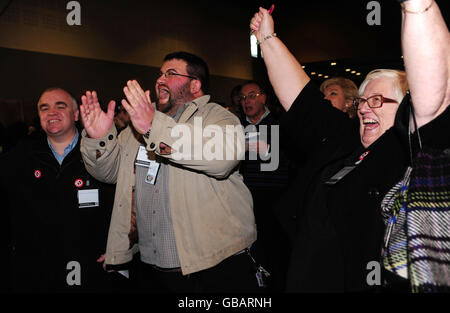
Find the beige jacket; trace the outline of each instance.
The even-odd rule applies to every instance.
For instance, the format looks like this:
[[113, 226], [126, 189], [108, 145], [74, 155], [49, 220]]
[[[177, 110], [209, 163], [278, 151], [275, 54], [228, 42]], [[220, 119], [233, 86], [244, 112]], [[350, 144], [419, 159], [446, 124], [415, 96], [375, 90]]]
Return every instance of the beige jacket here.
[[[232, 114], [217, 104], [209, 103], [210, 96], [203, 96], [189, 103], [178, 121], [156, 110], [150, 135], [146, 140], [148, 150], [170, 160], [169, 171], [169, 199], [177, 249], [183, 274], [185, 275], [212, 267], [228, 257], [251, 245], [256, 239], [256, 230], [253, 211], [252, 197], [237, 169], [239, 161], [245, 151], [239, 151], [238, 145], [243, 145], [244, 136], [241, 127], [234, 134], [224, 133], [228, 125], [240, 125], [239, 120]], [[87, 138], [85, 130], [82, 134], [81, 151], [88, 172], [102, 182], [117, 183], [115, 199], [108, 238], [106, 256], [106, 264], [115, 265], [123, 264], [130, 261], [137, 250], [137, 245], [131, 248], [129, 238], [131, 215], [132, 189], [135, 184], [134, 163], [140, 144], [129, 127], [118, 136], [114, 125], [105, 137], [100, 139]], [[223, 138], [212, 151], [222, 150], [224, 157], [232, 150], [236, 151], [234, 160], [196, 160], [193, 155], [191, 160], [175, 160], [173, 155], [161, 155], [159, 150], [161, 141], [172, 148], [177, 145], [178, 151], [189, 152], [188, 146], [178, 147], [177, 142], [178, 138], [171, 137], [171, 132], [179, 124], [181, 130], [197, 133], [209, 125], [216, 125], [211, 128], [224, 131]], [[199, 140], [192, 137], [189, 142], [192, 153], [202, 147], [209, 147], [208, 142], [212, 137], [206, 137]]]

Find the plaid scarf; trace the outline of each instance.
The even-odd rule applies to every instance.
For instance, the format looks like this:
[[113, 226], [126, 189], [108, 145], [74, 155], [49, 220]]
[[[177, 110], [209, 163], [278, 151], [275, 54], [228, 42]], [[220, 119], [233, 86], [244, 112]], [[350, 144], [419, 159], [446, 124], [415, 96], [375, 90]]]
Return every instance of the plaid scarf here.
[[381, 204], [382, 212], [382, 216], [386, 226], [386, 230], [384, 240], [384, 246], [382, 251], [383, 267], [393, 273], [406, 279], [408, 278], [407, 243], [406, 214], [406, 197], [410, 180], [410, 176], [412, 168], [408, 167], [407, 171], [403, 179], [392, 188], [386, 195]]
[[[386, 225], [385, 244], [382, 253], [383, 264], [386, 269], [402, 277], [409, 278], [412, 292], [450, 292], [450, 149], [447, 142], [443, 142], [440, 149], [431, 148], [427, 146], [422, 146], [420, 128], [415, 134], [411, 134], [411, 119], [417, 129], [412, 103], [408, 92], [400, 105], [396, 118], [396, 126], [399, 132], [408, 136], [411, 162], [412, 166], [408, 168], [403, 178], [385, 197], [382, 203], [382, 214]], [[448, 131], [448, 125], [441, 122], [440, 126], [441, 131]]]
[[427, 292], [450, 291], [450, 154], [450, 150], [436, 150], [424, 147], [413, 160], [413, 169], [406, 199], [406, 219], [408, 266], [408, 274], [413, 292]]
[[386, 269], [404, 278], [409, 278], [412, 292], [450, 292], [450, 148], [444, 151], [425, 148], [413, 159], [413, 167], [408, 168], [403, 179], [386, 195], [382, 203], [382, 214], [386, 225], [385, 244], [382, 254], [383, 264]]

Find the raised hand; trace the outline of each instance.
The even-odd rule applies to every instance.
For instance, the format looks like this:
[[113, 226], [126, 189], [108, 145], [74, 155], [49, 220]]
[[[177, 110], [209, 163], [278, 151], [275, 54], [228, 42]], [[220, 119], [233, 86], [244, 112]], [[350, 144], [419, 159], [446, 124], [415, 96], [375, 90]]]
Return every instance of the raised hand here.
[[260, 7], [258, 12], [256, 13], [255, 14], [250, 23], [250, 27], [252, 31], [253, 30], [255, 35], [258, 40], [262, 40], [265, 37], [274, 33], [274, 22], [272, 17], [267, 10], [261, 7]]
[[137, 132], [141, 134], [145, 134], [149, 130], [150, 130], [155, 112], [155, 109], [152, 104], [150, 98], [150, 91], [143, 92], [143, 90], [137, 81], [133, 80], [127, 82], [127, 86], [123, 89], [126, 96], [127, 100], [123, 99], [122, 102], [123, 107], [126, 109], [130, 117], [132, 123]]
[[281, 40], [274, 35], [274, 21], [272, 17], [266, 9], [260, 7], [258, 12], [251, 18], [250, 26], [260, 43], [261, 50], [264, 55], [264, 61], [271, 84], [280, 102], [285, 110], [289, 110], [292, 104], [299, 94], [310, 80], [309, 77], [295, 57], [284, 44]]
[[97, 93], [94, 91], [87, 91], [86, 94], [81, 97], [82, 103], [80, 107], [81, 117], [82, 122], [87, 133], [91, 138], [97, 139], [105, 136], [111, 127], [113, 122], [114, 116], [115, 101], [110, 101], [108, 105], [108, 109], [107, 114], [102, 110], [98, 101]]

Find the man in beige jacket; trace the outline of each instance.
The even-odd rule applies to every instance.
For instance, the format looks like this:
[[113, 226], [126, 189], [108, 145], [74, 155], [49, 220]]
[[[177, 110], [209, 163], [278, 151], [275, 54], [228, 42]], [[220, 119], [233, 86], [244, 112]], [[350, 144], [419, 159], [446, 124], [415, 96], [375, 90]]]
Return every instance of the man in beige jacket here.
[[127, 100], [122, 100], [122, 105], [129, 114], [132, 124], [118, 136], [113, 123], [115, 102], [111, 100], [106, 113], [101, 110], [96, 92], [88, 92], [82, 97], [81, 116], [85, 129], [82, 134], [81, 151], [88, 171], [99, 180], [117, 184], [114, 207], [109, 231], [105, 263], [107, 268], [114, 269], [131, 261], [135, 252], [140, 252], [140, 280], [144, 290], [168, 292], [218, 292], [255, 291], [257, 287], [255, 264], [246, 249], [256, 240], [256, 234], [251, 195], [237, 170], [244, 153], [244, 135], [238, 119], [219, 105], [211, 102], [208, 93], [209, 74], [207, 65], [200, 57], [184, 52], [176, 52], [166, 56], [156, 83], [156, 111], [150, 99], [150, 91], [144, 92], [136, 81], [128, 81], [124, 90]]

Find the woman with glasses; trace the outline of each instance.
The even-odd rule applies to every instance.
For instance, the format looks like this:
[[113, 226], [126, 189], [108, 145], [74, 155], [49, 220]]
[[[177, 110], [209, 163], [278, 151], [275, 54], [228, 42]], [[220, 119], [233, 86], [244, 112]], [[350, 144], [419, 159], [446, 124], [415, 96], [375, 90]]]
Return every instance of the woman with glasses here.
[[383, 69], [373, 70], [368, 74], [359, 89], [359, 96], [355, 99], [354, 103], [360, 122], [360, 136], [362, 145], [367, 148], [389, 129], [393, 126], [396, 113], [399, 106], [408, 89], [405, 71]]
[[288, 221], [293, 223], [297, 230], [293, 242], [291, 260], [288, 274], [287, 291], [329, 292], [377, 290], [382, 281], [381, 251], [385, 226], [381, 214], [380, 204], [384, 196], [401, 178], [407, 166], [408, 157], [402, 138], [393, 128], [396, 113], [407, 90], [406, 76], [404, 72], [393, 70], [376, 70], [368, 74], [359, 91], [359, 96], [355, 101], [358, 119], [349, 119], [346, 114], [334, 109], [310, 79], [300, 64], [276, 35], [272, 16], [261, 7], [251, 21], [250, 27], [254, 31], [262, 50], [270, 81], [278, 98], [286, 111], [283, 123], [290, 131], [290, 144], [296, 151], [302, 167], [302, 173], [286, 210], [292, 209]]

